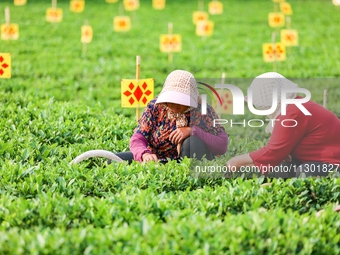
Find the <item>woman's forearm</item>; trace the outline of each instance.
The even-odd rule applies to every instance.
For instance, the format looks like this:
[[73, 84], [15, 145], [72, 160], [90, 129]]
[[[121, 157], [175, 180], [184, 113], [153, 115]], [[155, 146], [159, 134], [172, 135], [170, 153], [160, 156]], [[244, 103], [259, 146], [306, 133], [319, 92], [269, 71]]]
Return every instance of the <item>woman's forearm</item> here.
[[200, 128], [196, 126], [193, 126], [191, 135], [199, 137], [207, 146], [210, 151], [215, 155], [221, 155], [225, 153], [227, 151], [228, 147], [228, 135], [224, 132], [219, 133], [216, 135], [206, 132]]
[[130, 141], [130, 150], [132, 153], [134, 157], [134, 159], [140, 162], [144, 161], [142, 157], [144, 153], [153, 153], [146, 147], [148, 146], [148, 142], [147, 140], [142, 134], [138, 133], [134, 133], [131, 138]]

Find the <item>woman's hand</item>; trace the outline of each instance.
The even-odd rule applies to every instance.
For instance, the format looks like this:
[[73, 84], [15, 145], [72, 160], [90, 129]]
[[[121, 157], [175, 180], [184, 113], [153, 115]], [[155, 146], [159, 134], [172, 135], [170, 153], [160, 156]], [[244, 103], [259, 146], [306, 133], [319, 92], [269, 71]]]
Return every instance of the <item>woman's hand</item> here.
[[169, 139], [173, 144], [179, 144], [185, 139], [190, 136], [191, 132], [191, 127], [180, 127], [182, 128], [178, 128], [170, 134]]
[[292, 156], [290, 154], [282, 161], [287, 162], [289, 162], [287, 163], [292, 162]]
[[228, 160], [227, 164], [226, 164], [228, 168], [234, 172], [239, 170], [242, 166], [253, 166], [254, 164], [253, 160], [252, 159], [249, 154], [245, 154], [237, 156], [236, 156]]
[[155, 155], [157, 154], [145, 153], [142, 155], [143, 162], [153, 161], [157, 162], [158, 160], [157, 156]]

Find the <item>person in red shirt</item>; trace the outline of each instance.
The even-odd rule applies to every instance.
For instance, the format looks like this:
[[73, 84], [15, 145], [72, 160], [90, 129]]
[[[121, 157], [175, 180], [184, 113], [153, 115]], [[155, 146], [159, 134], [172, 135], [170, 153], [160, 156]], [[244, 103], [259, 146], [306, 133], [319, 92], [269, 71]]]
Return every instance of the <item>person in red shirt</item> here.
[[[281, 89], [289, 89], [292, 91], [299, 86], [277, 73], [273, 72], [269, 72], [256, 77], [251, 84], [253, 105], [260, 110], [267, 110], [272, 106], [273, 90], [276, 89], [277, 93], [278, 102], [276, 110], [267, 117], [276, 121], [270, 122], [266, 128], [266, 131], [271, 133], [270, 139], [264, 147], [252, 152], [231, 158], [227, 163], [228, 169], [241, 170], [245, 170], [255, 166], [264, 174], [272, 172], [274, 176], [286, 178], [291, 177], [298, 177], [302, 172], [307, 176], [327, 176], [330, 172], [337, 171], [340, 167], [340, 136], [338, 135], [340, 130], [340, 120], [335, 114], [318, 104], [310, 100], [302, 105], [311, 115], [305, 115], [297, 105], [289, 103], [286, 107], [286, 114], [281, 113]], [[291, 99], [303, 99], [293, 92], [286, 93], [286, 98]]]

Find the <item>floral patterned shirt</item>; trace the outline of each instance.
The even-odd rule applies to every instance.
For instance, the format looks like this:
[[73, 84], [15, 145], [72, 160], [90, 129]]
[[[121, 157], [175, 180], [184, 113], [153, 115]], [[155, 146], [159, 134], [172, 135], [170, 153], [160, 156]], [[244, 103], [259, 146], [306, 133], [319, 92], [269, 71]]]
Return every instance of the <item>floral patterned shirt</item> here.
[[[166, 107], [162, 104], [155, 104], [157, 97], [149, 102], [138, 122], [138, 125], [134, 131], [144, 136], [148, 142], [147, 149], [157, 156], [160, 161], [167, 161], [167, 158], [174, 159], [178, 159], [177, 145], [172, 143], [169, 139], [169, 135], [176, 129], [176, 120], [172, 119], [170, 120], [167, 116], [167, 112]], [[200, 128], [204, 131], [214, 135], [221, 133], [225, 133], [225, 129], [220, 125], [213, 126], [213, 119], [219, 119], [213, 108], [208, 103], [207, 108], [207, 115], [201, 115], [201, 103], [199, 102], [197, 108], [193, 108], [185, 114], [187, 118], [190, 127], [196, 126]]]

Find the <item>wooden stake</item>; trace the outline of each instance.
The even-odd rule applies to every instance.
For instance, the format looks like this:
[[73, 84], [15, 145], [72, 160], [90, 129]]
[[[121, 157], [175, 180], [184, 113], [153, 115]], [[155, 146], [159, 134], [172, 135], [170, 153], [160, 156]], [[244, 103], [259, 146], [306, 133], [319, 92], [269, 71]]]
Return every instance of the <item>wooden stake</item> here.
[[10, 11], [9, 7], [6, 7], [5, 10], [5, 22], [8, 27], [10, 24]]
[[[291, 28], [291, 17], [290, 16], [286, 16], [286, 26], [287, 30], [290, 30]], [[287, 47], [286, 45], [286, 49], [287, 55], [290, 55], [290, 47]]]
[[[9, 7], [6, 7], [5, 10], [5, 19], [6, 27], [9, 32], [10, 29], [10, 11]], [[10, 43], [11, 40], [7, 40], [7, 43]]]
[[124, 1], [120, 2], [119, 9], [119, 15], [122, 16], [124, 15], [124, 7], [123, 2]]
[[[217, 114], [219, 118], [221, 118], [221, 114], [222, 108], [224, 106], [220, 105], [220, 103], [218, 100], [217, 107]], [[224, 71], [222, 74], [221, 80], [221, 84], [225, 84], [225, 77], [226, 75]], [[220, 96], [222, 95], [223, 91], [223, 89], [220, 89], [219, 92], [220, 92]]]
[[328, 107], [326, 107], [327, 103], [327, 89], [324, 90], [323, 99], [323, 107], [326, 108]]
[[[138, 54], [136, 57], [136, 78], [137, 82], [139, 81], [140, 77], [140, 57]], [[137, 104], [136, 113], [136, 120], [138, 123], [139, 117], [139, 107]]]
[[56, 9], [57, 7], [57, 0], [52, 0], [52, 9]]
[[291, 17], [290, 16], [286, 16], [286, 27], [289, 31], [291, 27]]
[[272, 35], [272, 44], [274, 56], [273, 67], [273, 71], [276, 72], [277, 72], [277, 63], [276, 48], [276, 32], [273, 32]]
[[198, 11], [204, 11], [204, 1], [203, 0], [199, 0], [198, 5]]
[[[83, 45], [82, 50], [82, 54], [85, 55], [87, 50], [87, 43], [83, 43], [82, 47]], [[87, 26], [88, 25], [88, 21], [87, 18], [84, 22], [84, 25]]]
[[[168, 24], [168, 34], [169, 38], [171, 38], [173, 31], [173, 25], [170, 21]], [[168, 59], [169, 63], [172, 63], [173, 59], [173, 55], [172, 48], [168, 53]]]
[[225, 84], [225, 79], [226, 75], [224, 71], [222, 74], [222, 78], [221, 81], [222, 83], [220, 84]]

